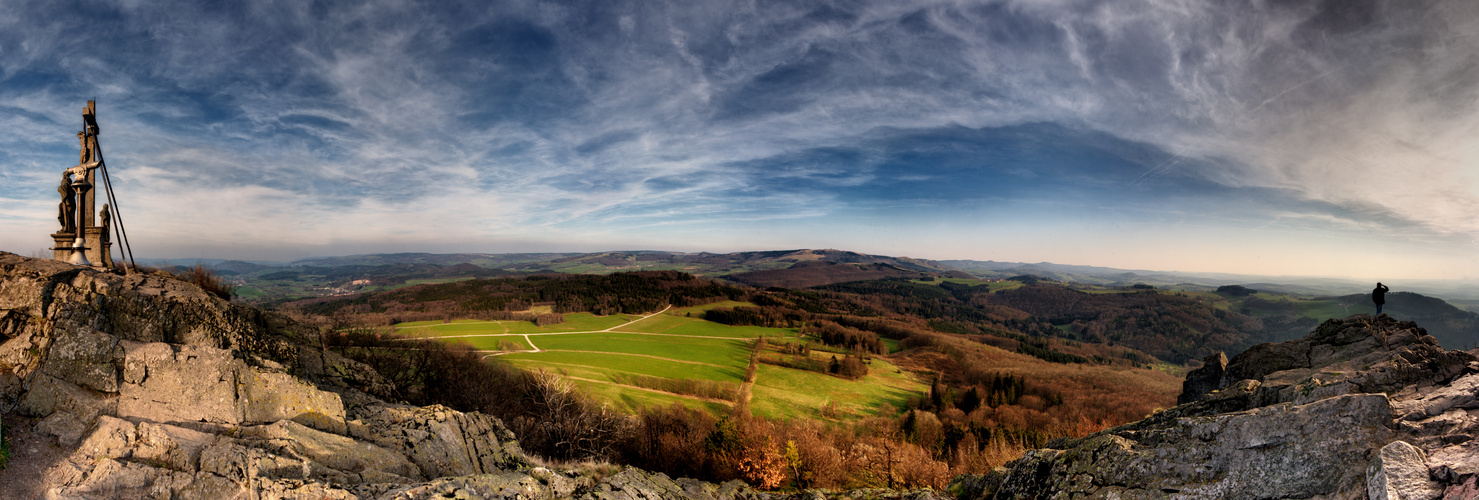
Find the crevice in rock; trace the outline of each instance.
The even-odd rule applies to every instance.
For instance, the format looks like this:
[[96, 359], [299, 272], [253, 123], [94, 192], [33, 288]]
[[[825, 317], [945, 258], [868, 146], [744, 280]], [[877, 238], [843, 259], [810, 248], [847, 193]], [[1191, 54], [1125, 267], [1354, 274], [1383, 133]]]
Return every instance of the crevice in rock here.
[[69, 283], [79, 274], [84, 270], [81, 268], [67, 270], [51, 276], [42, 287], [40, 299], [41, 311], [42, 316], [51, 317], [52, 313], [49, 308], [53, 301], [55, 288], [64, 282]]

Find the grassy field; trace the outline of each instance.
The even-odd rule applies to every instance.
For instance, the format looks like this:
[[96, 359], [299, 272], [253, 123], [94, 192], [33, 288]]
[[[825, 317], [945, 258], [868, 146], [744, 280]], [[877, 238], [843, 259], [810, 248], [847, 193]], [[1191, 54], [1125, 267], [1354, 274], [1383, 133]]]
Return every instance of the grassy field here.
[[[928, 393], [928, 387], [914, 376], [879, 358], [874, 358], [870, 363], [868, 375], [856, 381], [848, 380], [824, 374], [763, 364], [759, 366], [755, 385], [752, 389], [752, 413], [761, 416], [786, 419], [823, 419], [822, 409], [830, 403], [835, 403], [838, 418], [848, 420], [873, 415], [882, 406], [899, 406], [910, 397]], [[825, 358], [814, 353], [814, 357], [829, 359], [830, 354]]]
[[722, 414], [729, 409], [730, 405], [720, 402], [706, 401], [688, 397], [630, 387], [606, 382], [598, 382], [574, 377], [573, 381], [587, 394], [609, 403], [619, 411], [635, 414], [645, 408], [669, 406], [675, 403], [691, 408], [707, 410], [715, 414]]
[[533, 350], [529, 343], [523, 335], [511, 334], [507, 335], [460, 338], [451, 338], [446, 340], [449, 342], [470, 345], [479, 350], [488, 351], [501, 351], [505, 344], [512, 344], [514, 350], [523, 351]]
[[436, 284], [456, 282], [474, 279], [474, 277], [467, 277], [433, 278], [422, 278], [408, 279], [402, 284], [391, 287], [375, 287], [376, 290], [386, 290], [416, 285], [429, 284]]
[[[699, 363], [657, 359], [647, 356], [594, 352], [543, 351], [512, 353], [499, 357], [528, 368], [544, 365], [562, 369], [584, 368], [609, 373], [614, 371], [668, 378], [725, 381], [740, 381], [743, 376], [744, 366], [721, 366]], [[602, 379], [610, 380], [609, 376], [603, 376]]]
[[992, 281], [977, 279], [951, 278], [937, 278], [933, 280], [911, 280], [912, 283], [930, 285], [938, 285], [945, 282], [971, 286], [988, 285], [988, 289], [993, 292], [1000, 290], [1007, 290], [1016, 289], [1025, 285], [1023, 283], [1015, 281]]
[[672, 336], [612, 333], [563, 335], [538, 336], [532, 339], [541, 350], [562, 351], [589, 351], [646, 356], [669, 361], [682, 361], [723, 366], [744, 366], [748, 360], [748, 343], [744, 341]]
[[[692, 317], [715, 307], [734, 307], [752, 305], [738, 302], [723, 302], [647, 316], [631, 315], [596, 316], [588, 313], [564, 314], [565, 323], [538, 327], [527, 321], [481, 321], [469, 320], [412, 322], [395, 325], [403, 334], [469, 344], [502, 362], [510, 363], [523, 368], [553, 370], [566, 376], [593, 397], [628, 412], [676, 403], [721, 413], [730, 403], [623, 385], [616, 381], [623, 373], [675, 379], [707, 380], [742, 384], [753, 338], [763, 336], [782, 343], [800, 341], [794, 329], [723, 325]], [[820, 418], [824, 407], [832, 402], [838, 418], [853, 419], [871, 415], [882, 406], [900, 407], [910, 396], [927, 392], [927, 385], [882, 359], [874, 359], [868, 376], [855, 382], [823, 374], [761, 364], [752, 391], [751, 411], [757, 415], [780, 418]], [[518, 349], [511, 352], [498, 352], [501, 346]], [[832, 354], [818, 351], [813, 356], [826, 357]]]
[[1352, 314], [1363, 313], [1374, 314], [1374, 305], [1369, 303], [1353, 304], [1346, 304], [1342, 306], [1340, 302], [1335, 300], [1297, 300], [1294, 304], [1299, 314], [1316, 318], [1321, 321], [1332, 318], [1343, 318]]
[[563, 323], [540, 327], [531, 322], [510, 320], [504, 321], [456, 320], [449, 323], [438, 321], [424, 321], [395, 324], [399, 334], [415, 337], [441, 337], [465, 335], [521, 334], [599, 331], [627, 324], [640, 316], [626, 315], [597, 316], [590, 313], [565, 314]]
[[621, 331], [629, 331], [675, 335], [705, 336], [748, 339], [761, 336], [770, 337], [795, 337], [795, 329], [782, 329], [751, 326], [730, 326], [711, 322], [696, 318], [666, 315], [661, 315], [637, 322], [629, 327], [620, 328]]
[[676, 308], [669, 311], [669, 314], [679, 316], [685, 316], [690, 314], [697, 317], [702, 313], [715, 308], [724, 307], [732, 308], [739, 307], [756, 307], [756, 305], [750, 302], [728, 301], [723, 301], [714, 303], [683, 308]]

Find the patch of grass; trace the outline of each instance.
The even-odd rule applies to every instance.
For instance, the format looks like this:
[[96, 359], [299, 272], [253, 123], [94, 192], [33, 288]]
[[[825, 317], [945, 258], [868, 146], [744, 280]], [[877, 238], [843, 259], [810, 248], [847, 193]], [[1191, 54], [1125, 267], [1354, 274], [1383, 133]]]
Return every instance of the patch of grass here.
[[855, 381], [848, 380], [824, 374], [763, 364], [759, 366], [756, 384], [752, 389], [753, 399], [750, 406], [753, 414], [770, 418], [793, 419], [821, 419], [823, 407], [834, 402], [840, 419], [849, 420], [871, 415], [882, 405], [902, 407], [910, 397], [926, 393], [929, 387], [910, 374], [879, 358], [874, 358], [869, 367], [869, 374]]
[[672, 362], [645, 356], [607, 353], [552, 351], [512, 353], [498, 357], [530, 369], [543, 365], [554, 365], [555, 367], [578, 366], [679, 379], [695, 379], [725, 381], [737, 381], [742, 379], [743, 367], [728, 367], [705, 364]]
[[710, 336], [743, 339], [751, 339], [759, 336], [772, 337], [795, 337], [795, 329], [761, 327], [757, 326], [730, 326], [694, 318], [664, 315], [659, 315], [630, 325], [617, 328], [618, 331], [657, 333], [676, 335]]
[[1348, 304], [1344, 307], [1340, 306], [1341, 302], [1337, 300], [1295, 300], [1294, 304], [1298, 314], [1315, 318], [1321, 321], [1333, 318], [1344, 318], [1350, 315], [1360, 313], [1374, 314], [1374, 304], [1369, 302]]
[[663, 407], [676, 403], [691, 408], [707, 411], [713, 414], [723, 414], [728, 411], [729, 405], [687, 397], [650, 391], [636, 390], [609, 382], [598, 382], [577, 379], [573, 381], [581, 390], [599, 400], [610, 404], [615, 410], [630, 414], [636, 414], [646, 408]]
[[[393, 325], [398, 328], [413, 327], [430, 326], [449, 324], [442, 320], [427, 320], [425, 321], [418, 321], [398, 323], [399, 324]], [[472, 323], [483, 323], [483, 321], [471, 319], [453, 319], [450, 324]]]
[[[511, 343], [526, 351], [500, 355], [496, 359], [527, 369], [552, 369], [560, 371], [596, 398], [629, 413], [676, 402], [692, 408], [702, 408], [721, 415], [728, 406], [691, 397], [643, 389], [630, 381], [653, 377], [664, 379], [741, 383], [749, 359], [750, 339], [762, 335], [784, 342], [799, 341], [793, 329], [725, 325], [671, 313], [645, 317], [631, 315], [595, 316], [588, 313], [566, 314], [566, 323], [539, 328], [528, 322], [429, 321], [400, 324], [400, 334], [442, 336], [450, 343], [464, 343], [480, 350], [496, 350]], [[902, 406], [910, 396], [925, 393], [927, 386], [883, 359], [874, 358], [869, 376], [853, 381], [822, 374], [767, 365], [762, 367], [751, 404], [753, 414], [778, 418], [818, 418], [824, 406], [835, 408], [829, 414], [845, 420], [873, 414], [881, 405]], [[713, 307], [744, 305], [738, 302], [721, 302], [688, 310], [706, 310]], [[813, 355], [825, 360], [833, 354], [819, 350]], [[898, 349], [897, 341], [888, 340], [890, 351]], [[461, 338], [455, 335], [487, 335]], [[526, 343], [522, 331], [530, 333]]]
[[748, 348], [745, 342], [738, 340], [730, 340], [615, 333], [597, 333], [592, 334], [558, 335], [531, 337], [531, 341], [544, 350], [593, 351], [651, 356], [671, 360], [686, 361], [738, 367], [744, 366], [748, 358]]
[[521, 335], [510, 334], [506, 335], [483, 337], [477, 337], [454, 339], [456, 343], [465, 343], [480, 351], [493, 351], [502, 350], [505, 344], [511, 344], [517, 350], [533, 350]]
[[900, 351], [900, 341], [895, 339], [880, 337], [880, 341], [884, 344], [886, 348], [888, 353], [892, 353]]
[[733, 308], [736, 307], [757, 307], [754, 303], [749, 302], [729, 301], [724, 301], [685, 308], [676, 308], [668, 311], [666, 314], [676, 316], [684, 316], [689, 313], [699, 317], [700, 313], [716, 308], [723, 307]]
[[624, 385], [688, 396], [710, 399], [715, 399], [733, 402], [738, 400], [741, 385], [736, 383], [715, 381], [671, 379], [624, 373], [612, 374], [617, 382]]
[[[687, 347], [685, 358], [727, 361], [728, 367], [663, 361], [647, 357], [608, 353], [553, 351], [513, 353], [498, 358], [528, 369], [543, 368], [560, 370], [597, 398], [629, 413], [645, 408], [678, 402], [691, 408], [706, 408], [720, 415], [728, 406], [670, 394], [661, 394], [619, 385], [630, 374], [679, 379], [707, 380], [741, 383], [749, 349], [744, 342], [714, 340], [732, 344], [728, 346], [695, 343], [684, 346], [673, 345], [660, 347]], [[822, 419], [823, 406], [834, 405], [836, 420], [851, 420], [872, 415], [882, 405], [901, 407], [910, 397], [926, 393], [928, 387], [913, 375], [880, 358], [873, 358], [868, 375], [855, 381], [818, 373], [760, 364], [750, 410], [757, 416], [785, 419]], [[570, 342], [587, 342], [586, 347], [633, 351], [641, 351], [621, 344], [631, 342], [618, 339], [576, 339]], [[817, 359], [830, 359], [831, 353], [815, 352]], [[536, 337], [535, 342], [545, 349], [552, 348]], [[721, 350], [723, 355], [703, 352]], [[546, 339], [577, 336], [551, 336]]]
[[10, 445], [10, 440], [9, 435], [5, 430], [3, 424], [0, 424], [0, 470], [7, 468], [9, 461], [13, 455]]
[[425, 284], [435, 284], [456, 282], [474, 279], [476, 278], [469, 276], [467, 277], [433, 278], [425, 278], [407, 279], [404, 284], [398, 285], [396, 287], [402, 287]]
[[621, 314], [606, 316], [599, 316], [589, 313], [566, 313], [564, 317], [564, 322], [552, 325], [538, 326], [529, 321], [515, 320], [499, 321], [455, 320], [450, 323], [438, 321], [422, 321], [401, 323], [394, 326], [404, 335], [423, 336], [475, 335], [489, 334], [599, 331], [625, 324], [641, 316]]
[[971, 286], [975, 286], [992, 283], [988, 281], [980, 279], [952, 278], [936, 278], [931, 280], [911, 280], [911, 282], [919, 284], [932, 284], [937, 285], [941, 283], [947, 283], [961, 284]]

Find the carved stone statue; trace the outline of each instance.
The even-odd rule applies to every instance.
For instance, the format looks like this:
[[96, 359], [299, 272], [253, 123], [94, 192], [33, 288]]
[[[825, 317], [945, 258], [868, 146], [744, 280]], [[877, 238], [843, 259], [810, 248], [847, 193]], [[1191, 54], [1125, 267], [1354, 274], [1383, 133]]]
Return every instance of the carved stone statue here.
[[68, 233], [75, 233], [76, 229], [76, 205], [75, 194], [72, 188], [68, 173], [64, 171], [61, 185], [57, 188], [62, 199], [59, 205], [59, 215], [58, 219], [62, 228], [61, 232]]
[[99, 214], [100, 222], [99, 226], [101, 229], [99, 243], [105, 243], [110, 242], [109, 235], [111, 216], [108, 204], [104, 204]]
[[83, 132], [78, 132], [77, 134], [80, 144], [79, 164], [86, 164], [92, 160], [93, 154], [88, 136]]

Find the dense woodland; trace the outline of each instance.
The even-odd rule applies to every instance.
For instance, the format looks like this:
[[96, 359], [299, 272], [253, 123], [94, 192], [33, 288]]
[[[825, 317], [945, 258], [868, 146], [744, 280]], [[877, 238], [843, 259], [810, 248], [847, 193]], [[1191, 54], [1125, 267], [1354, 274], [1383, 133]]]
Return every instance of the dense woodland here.
[[403, 322], [442, 319], [449, 316], [466, 317], [485, 317], [499, 312], [528, 310], [534, 304], [549, 305], [554, 313], [591, 312], [600, 315], [652, 312], [668, 305], [680, 307], [745, 298], [747, 290], [673, 271], [644, 271], [606, 275], [548, 274], [497, 279], [475, 279], [440, 284], [415, 286], [345, 298], [337, 297], [303, 300], [287, 303], [280, 307], [314, 316], [331, 317], [356, 324], [387, 325]]
[[1126, 293], [1089, 293], [1051, 284], [1030, 284], [1017, 289], [975, 296], [971, 299], [1016, 308], [1055, 325], [1063, 325], [1058, 335], [1076, 340], [1107, 345], [1125, 345], [1171, 362], [1182, 363], [1220, 351], [1235, 353], [1259, 343], [1286, 340], [1302, 336], [1318, 323], [1312, 318], [1300, 318], [1291, 311], [1279, 317], [1261, 319], [1245, 314], [1217, 309], [1206, 301], [1180, 294], [1145, 291]]
[[[497, 269], [492, 269], [466, 263], [462, 263], [444, 266], [432, 264], [416, 263], [399, 263], [397, 264], [365, 265], [348, 265], [328, 267], [312, 266], [298, 266], [285, 270], [262, 274], [256, 277], [261, 280], [299, 280], [312, 279], [316, 281], [346, 281], [360, 279], [368, 279], [370, 286], [390, 286], [403, 284], [409, 280], [416, 279], [464, 277], [469, 276], [487, 278], [514, 275], [513, 272]], [[228, 269], [214, 269], [214, 273], [224, 276], [233, 276], [239, 273]]]

